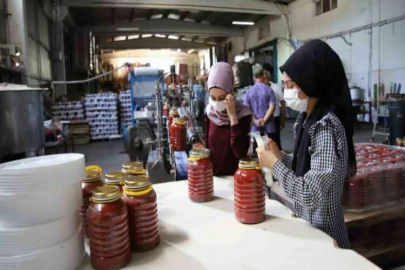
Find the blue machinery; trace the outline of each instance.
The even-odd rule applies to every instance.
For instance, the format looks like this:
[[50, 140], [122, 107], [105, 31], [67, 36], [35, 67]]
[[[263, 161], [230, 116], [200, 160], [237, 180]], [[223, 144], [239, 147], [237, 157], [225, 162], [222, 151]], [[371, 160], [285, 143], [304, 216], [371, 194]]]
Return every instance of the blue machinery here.
[[[149, 156], [149, 150], [155, 150], [157, 155], [153, 161], [153, 165], [148, 166], [148, 172], [154, 180], [156, 182], [173, 180], [173, 174], [176, 181], [187, 179], [187, 171], [188, 157], [186, 152], [172, 152], [169, 147], [170, 143], [166, 118], [163, 115], [162, 109], [163, 105], [163, 99], [165, 92], [163, 79], [166, 74], [156, 68], [137, 68], [129, 73], [129, 78], [131, 97], [133, 124], [125, 133], [125, 140], [126, 150], [132, 161], [138, 160], [142, 161], [146, 167]], [[146, 119], [135, 119], [135, 112], [146, 105], [151, 102], [155, 102], [156, 122], [157, 126], [156, 131], [153, 127], [155, 123], [151, 123]]]
[[[131, 96], [132, 114], [132, 119], [133, 125], [136, 125], [135, 111], [142, 107], [147, 105], [151, 101], [155, 99], [156, 92], [155, 87], [156, 83], [163, 74], [163, 71], [153, 68], [145, 67], [147, 68], [137, 68], [129, 72], [129, 83]], [[164, 93], [164, 83], [162, 80], [161, 89], [162, 89], [161, 94], [162, 96]]]

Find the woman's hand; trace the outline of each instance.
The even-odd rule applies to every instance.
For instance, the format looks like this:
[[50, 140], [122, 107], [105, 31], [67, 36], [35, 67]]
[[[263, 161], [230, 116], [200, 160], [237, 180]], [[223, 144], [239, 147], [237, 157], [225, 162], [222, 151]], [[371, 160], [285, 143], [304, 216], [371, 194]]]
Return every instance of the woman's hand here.
[[258, 155], [259, 161], [261, 166], [264, 167], [268, 168], [273, 169], [274, 166], [277, 160], [278, 160], [274, 153], [270, 151], [267, 151], [261, 148], [257, 148], [256, 151]]
[[264, 127], [266, 122], [268, 122], [264, 120], [266, 119], [260, 119], [259, 123], [259, 127], [260, 126]]
[[269, 139], [269, 141], [267, 147], [270, 151], [267, 151], [261, 148], [257, 148], [256, 150], [258, 154], [260, 165], [267, 168], [273, 169], [274, 166], [277, 160], [282, 160], [284, 156], [283, 155], [283, 154], [279, 149], [277, 145], [273, 140]]
[[236, 102], [234, 96], [230, 94], [229, 93], [226, 97], [226, 99], [224, 100], [226, 107], [227, 113], [230, 120], [232, 126], [233, 125], [238, 124], [238, 121], [236, 113]]
[[253, 123], [256, 124], [254, 125], [258, 127], [261, 126], [261, 123], [263, 119], [259, 119], [253, 118]]
[[283, 161], [284, 155], [279, 149], [276, 143], [277, 142], [275, 142], [271, 139], [270, 138], [267, 146], [270, 151], [275, 155], [277, 159], [281, 161], [282, 159]]

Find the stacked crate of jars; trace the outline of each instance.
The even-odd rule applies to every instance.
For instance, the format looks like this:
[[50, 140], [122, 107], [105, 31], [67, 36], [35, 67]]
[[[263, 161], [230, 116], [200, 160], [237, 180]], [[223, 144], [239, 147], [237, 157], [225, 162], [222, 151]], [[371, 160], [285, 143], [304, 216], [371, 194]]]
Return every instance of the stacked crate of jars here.
[[349, 179], [345, 187], [343, 199], [343, 207], [350, 209], [362, 209], [398, 200], [405, 197], [405, 151], [398, 149], [388, 147], [383, 145], [367, 144], [355, 144], [357, 167], [357, 172], [355, 176]]
[[58, 117], [60, 120], [69, 121], [80, 121], [85, 119], [85, 115], [83, 102], [79, 101], [75, 101], [71, 102], [61, 102], [55, 103], [52, 107], [52, 112], [54, 117]]
[[125, 90], [127, 91], [121, 91], [119, 95], [120, 115], [121, 127], [126, 128], [130, 126], [132, 126], [132, 112], [131, 97], [130, 90]]
[[[357, 167], [357, 172], [355, 176], [349, 179], [345, 185], [342, 203], [346, 210], [345, 217], [346, 225], [351, 245], [353, 249], [374, 262], [378, 263], [385, 256], [391, 256], [390, 252], [395, 253], [398, 248], [402, 248], [405, 238], [405, 208], [403, 204], [405, 197], [405, 151], [399, 148], [373, 144], [355, 144]], [[381, 254], [376, 257], [375, 254]]]
[[92, 140], [103, 139], [108, 139], [111, 135], [115, 135], [119, 134], [118, 111], [118, 99], [117, 94], [111, 93], [107, 93], [105, 94], [90, 94], [86, 95], [85, 99], [86, 113], [86, 118], [88, 121], [90, 126], [91, 138]]

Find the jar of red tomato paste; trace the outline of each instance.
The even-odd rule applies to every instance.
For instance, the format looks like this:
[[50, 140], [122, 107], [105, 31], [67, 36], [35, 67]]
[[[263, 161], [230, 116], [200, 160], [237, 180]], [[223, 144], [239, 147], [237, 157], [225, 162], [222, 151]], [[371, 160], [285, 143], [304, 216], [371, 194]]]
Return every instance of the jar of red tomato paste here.
[[143, 164], [140, 162], [128, 162], [122, 165], [122, 171], [129, 175], [129, 176], [146, 175], [147, 175], [147, 171], [143, 168]]
[[356, 175], [349, 179], [348, 184], [348, 205], [347, 205], [349, 208], [360, 209], [365, 207], [368, 202], [367, 176], [366, 172], [362, 170], [358, 170], [356, 174]]
[[123, 199], [127, 205], [129, 219], [132, 251], [141, 252], [153, 249], [160, 243], [160, 238], [158, 222], [157, 199], [156, 193], [152, 187], [152, 184], [147, 176], [135, 176], [127, 179], [125, 182]]
[[88, 209], [87, 216], [89, 228], [90, 254], [92, 267], [97, 270], [105, 270], [120, 269], [129, 263], [131, 259], [130, 237], [129, 233], [127, 209], [125, 203], [121, 198], [121, 194], [118, 187], [114, 186], [105, 186], [94, 189], [90, 205]]
[[181, 117], [180, 116], [177, 108], [173, 108], [172, 110], [171, 108], [169, 115], [168, 123], [169, 133], [174, 119], [177, 118]]
[[180, 118], [176, 118], [171, 126], [170, 131], [170, 140], [173, 152], [174, 151], [185, 151], [187, 146], [187, 134], [186, 121]]
[[242, 223], [253, 224], [262, 222], [265, 218], [265, 182], [258, 160], [246, 158], [247, 159], [241, 159], [239, 163], [239, 167], [234, 176], [234, 193], [235, 215], [237, 220]]
[[191, 201], [198, 202], [207, 202], [212, 200], [214, 187], [213, 184], [213, 167], [209, 157], [210, 151], [207, 149], [194, 149], [190, 152], [190, 156], [188, 160], [188, 179], [189, 197]]
[[125, 172], [119, 171], [110, 171], [112, 172], [108, 172], [105, 176], [105, 184], [108, 185], [117, 186], [120, 190], [121, 193], [125, 180], [128, 176]]
[[170, 105], [166, 103], [163, 108], [163, 115], [167, 116], [168, 117], [170, 113]]
[[86, 214], [87, 216], [87, 210], [90, 203], [89, 199], [92, 195], [92, 192], [98, 187], [103, 186], [103, 182], [101, 178], [102, 173], [102, 169], [98, 166], [93, 165], [91, 166], [86, 167], [86, 179], [82, 179], [82, 193], [83, 203], [79, 213], [80, 216], [80, 220], [85, 234], [88, 238], [88, 226], [87, 219]]

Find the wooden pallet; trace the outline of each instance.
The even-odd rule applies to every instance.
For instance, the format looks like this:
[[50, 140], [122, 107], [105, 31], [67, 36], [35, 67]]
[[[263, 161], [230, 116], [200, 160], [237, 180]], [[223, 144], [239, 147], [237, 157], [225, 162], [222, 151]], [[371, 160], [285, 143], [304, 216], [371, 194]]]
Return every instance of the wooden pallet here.
[[[404, 232], [401, 237], [392, 237], [389, 226], [391, 224], [400, 221], [405, 223], [405, 200], [400, 200], [395, 202], [387, 204], [356, 212], [346, 211], [344, 215], [346, 226], [350, 235], [355, 229], [359, 233], [365, 232], [365, 230], [369, 230], [366, 236], [366, 241], [362, 243], [356, 242], [356, 240], [351, 237], [350, 241], [354, 250], [371, 261], [378, 265], [383, 265], [398, 260], [405, 260], [405, 225], [402, 229]], [[272, 198], [277, 200], [292, 210], [293, 205], [293, 201], [287, 197], [282, 188], [277, 182], [271, 187]], [[373, 235], [373, 232], [371, 228], [381, 226], [383, 229], [385, 223], [387, 226], [387, 235]], [[377, 241], [372, 241], [373, 239], [377, 239]]]

